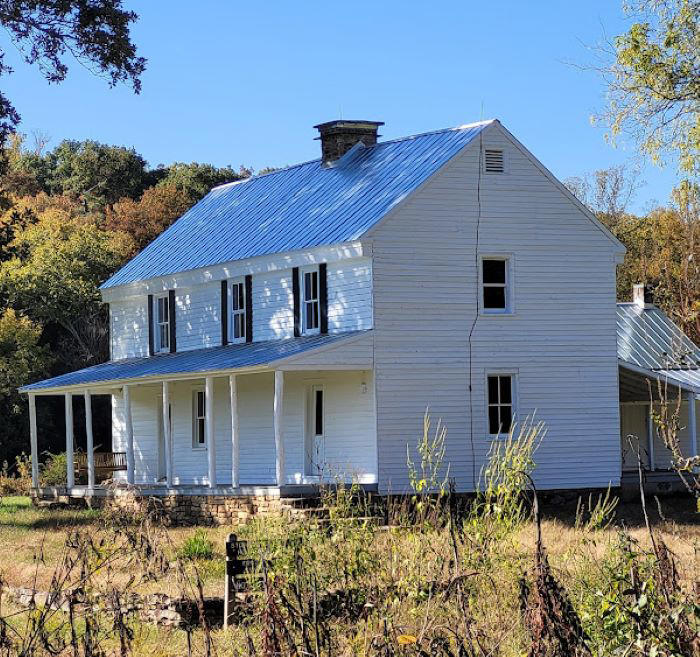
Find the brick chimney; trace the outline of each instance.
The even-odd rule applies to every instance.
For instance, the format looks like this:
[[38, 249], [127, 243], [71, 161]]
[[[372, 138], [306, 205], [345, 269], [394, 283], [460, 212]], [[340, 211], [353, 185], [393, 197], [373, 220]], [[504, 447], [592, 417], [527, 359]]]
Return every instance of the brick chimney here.
[[378, 127], [385, 124], [382, 122], [378, 122], [358, 120], [335, 120], [313, 126], [320, 132], [317, 138], [321, 140], [322, 160], [324, 165], [331, 164], [341, 157], [357, 143], [361, 142], [367, 146], [371, 146], [377, 143]]
[[638, 306], [644, 308], [653, 305], [653, 297], [650, 286], [642, 283], [633, 285], [633, 302]]

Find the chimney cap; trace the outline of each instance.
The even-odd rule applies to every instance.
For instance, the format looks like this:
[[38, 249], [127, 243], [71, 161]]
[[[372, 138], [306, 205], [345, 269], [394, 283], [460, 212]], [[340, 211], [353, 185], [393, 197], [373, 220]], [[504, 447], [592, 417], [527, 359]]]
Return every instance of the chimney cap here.
[[340, 119], [325, 122], [312, 126], [322, 132], [326, 132], [333, 129], [363, 129], [376, 131], [377, 127], [384, 125], [384, 122], [371, 121], [367, 120], [348, 120]]

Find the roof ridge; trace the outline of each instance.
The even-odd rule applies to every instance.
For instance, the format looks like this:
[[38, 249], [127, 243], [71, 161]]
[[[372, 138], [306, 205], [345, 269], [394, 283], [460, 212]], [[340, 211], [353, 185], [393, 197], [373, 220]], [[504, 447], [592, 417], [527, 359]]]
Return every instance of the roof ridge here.
[[[476, 122], [445, 128], [418, 133], [378, 142], [371, 146], [366, 146], [366, 148], [371, 149], [385, 145], [431, 135], [453, 131], [464, 130], [480, 126], [484, 126], [498, 121], [498, 119], [489, 119]], [[321, 158], [316, 158], [291, 165], [287, 165], [274, 170], [260, 174], [256, 174], [242, 180], [228, 182], [212, 187], [210, 191], [247, 182], [264, 177], [273, 175], [318, 162], [321, 162]], [[332, 167], [327, 168], [332, 169]]]

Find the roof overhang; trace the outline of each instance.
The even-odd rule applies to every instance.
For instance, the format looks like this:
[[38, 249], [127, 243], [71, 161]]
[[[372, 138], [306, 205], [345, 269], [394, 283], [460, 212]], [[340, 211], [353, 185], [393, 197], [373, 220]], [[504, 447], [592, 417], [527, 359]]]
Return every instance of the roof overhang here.
[[[211, 376], [227, 376], [231, 374], [249, 374], [276, 370], [297, 370], [295, 363], [309, 354], [322, 353], [351, 344], [372, 333], [370, 329], [339, 334], [320, 335], [246, 344], [238, 344], [139, 358], [135, 358], [112, 361], [30, 384], [19, 389], [21, 393], [37, 395], [58, 395], [68, 393], [81, 393], [88, 389], [95, 394], [109, 394], [125, 385], [151, 385], [156, 383], [202, 379]], [[353, 362], [346, 367], [341, 364], [334, 364], [325, 369], [337, 370], [347, 369], [360, 370], [373, 368], [371, 359], [366, 362]], [[307, 369], [302, 363], [298, 369]]]
[[[692, 370], [652, 370], [618, 359], [619, 367], [648, 379], [652, 381], [670, 385], [683, 391], [695, 394], [700, 394], [700, 371]], [[697, 383], [686, 376], [688, 372], [692, 372], [697, 378]]]

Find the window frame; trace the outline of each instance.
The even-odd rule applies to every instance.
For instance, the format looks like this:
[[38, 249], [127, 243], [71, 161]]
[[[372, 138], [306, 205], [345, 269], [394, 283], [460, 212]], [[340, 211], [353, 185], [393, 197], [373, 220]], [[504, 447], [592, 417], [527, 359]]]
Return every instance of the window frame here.
[[[321, 309], [320, 300], [320, 269], [318, 265], [303, 267], [299, 267], [299, 291], [300, 327], [301, 335], [307, 336], [320, 334], [321, 317], [320, 316]], [[305, 278], [306, 274], [316, 274], [316, 295], [315, 299], [307, 300], [305, 297], [306, 290], [305, 283]], [[307, 316], [306, 309], [309, 304], [315, 304], [316, 310], [317, 326], [310, 328], [307, 325]]]
[[[515, 314], [514, 275], [514, 259], [512, 254], [506, 253], [490, 253], [488, 254], [482, 254], [479, 259], [479, 270], [478, 274], [479, 294], [479, 311], [480, 315], [491, 316], [510, 316]], [[504, 285], [492, 283], [485, 283], [484, 278], [484, 261], [500, 261], [505, 262], [505, 281]], [[485, 308], [485, 296], [484, 292], [486, 287], [504, 287], [505, 308]]]
[[[153, 295], [153, 349], [155, 354], [170, 353], [170, 328], [173, 310], [170, 306], [170, 297], [169, 292]], [[167, 321], [163, 322], [159, 321], [159, 306], [162, 299], [167, 305]], [[165, 334], [167, 337], [167, 344], [163, 345], [161, 341], [161, 327], [165, 327]]]
[[500, 380], [499, 383], [499, 401], [493, 404], [489, 398], [489, 390], [488, 381], [490, 377], [509, 377], [511, 382], [511, 400], [510, 404], [511, 412], [511, 426], [516, 423], [518, 410], [518, 371], [512, 370], [489, 370], [485, 372], [484, 381], [485, 418], [486, 426], [486, 434], [492, 439], [503, 439], [509, 437], [510, 427], [498, 433], [491, 433], [489, 411], [492, 406], [507, 406], [509, 405], [500, 403]]
[[[227, 287], [228, 323], [227, 329], [228, 335], [227, 337], [230, 344], [234, 344], [245, 343], [247, 339], [247, 329], [246, 320], [249, 300], [246, 293], [245, 277], [241, 276], [228, 281]], [[233, 287], [240, 285], [242, 289], [243, 301], [243, 308], [234, 310], [233, 305]], [[234, 330], [235, 318], [241, 316], [242, 334], [239, 338], [234, 337]]]
[[[207, 450], [206, 422], [206, 392], [204, 386], [199, 386], [192, 389], [192, 449], [198, 451]], [[198, 429], [198, 424], [201, 419], [204, 422], [202, 432], [202, 442], [199, 442]], [[200, 393], [202, 396], [202, 403], [203, 415], [198, 415], [198, 403]]]

